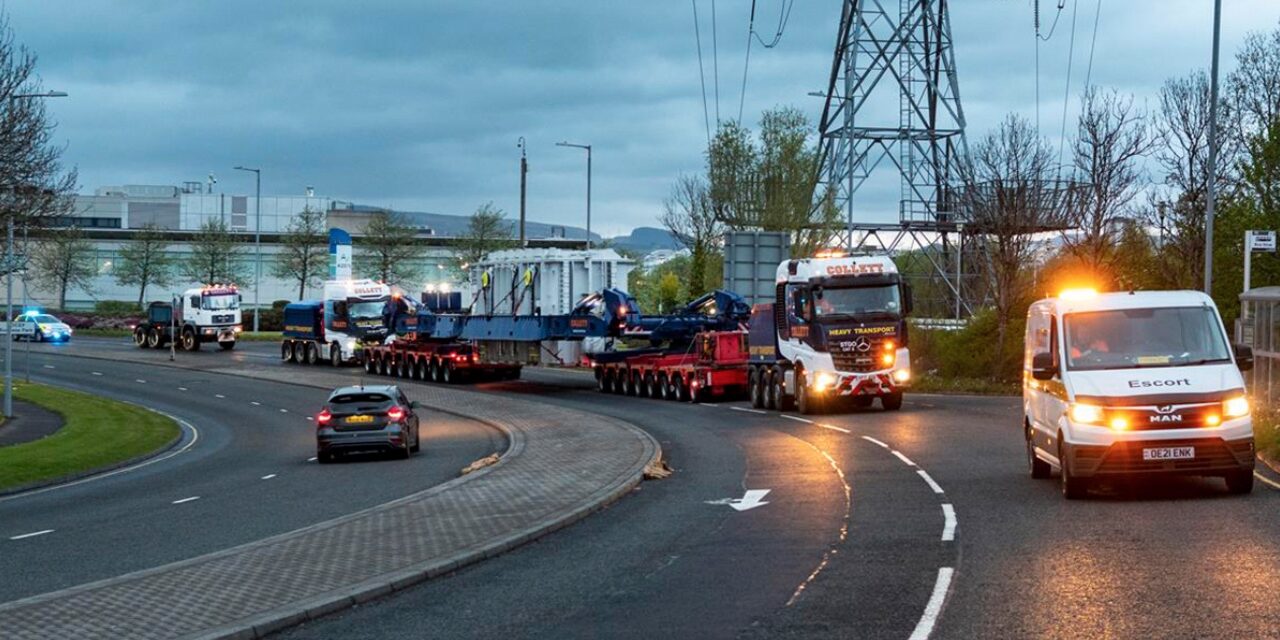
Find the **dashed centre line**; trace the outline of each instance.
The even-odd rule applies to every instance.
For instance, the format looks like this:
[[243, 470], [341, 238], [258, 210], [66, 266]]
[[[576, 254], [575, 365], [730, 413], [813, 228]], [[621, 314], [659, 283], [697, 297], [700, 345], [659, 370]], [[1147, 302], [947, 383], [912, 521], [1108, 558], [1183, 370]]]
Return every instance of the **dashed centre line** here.
[[927, 640], [930, 636], [940, 614], [953, 577], [954, 569], [950, 567], [943, 567], [939, 570], [933, 591], [922, 616], [910, 637], [910, 640]]
[[918, 469], [917, 472], [921, 477], [936, 494], [943, 494], [944, 492], [940, 485], [938, 485], [926, 471], [922, 469]]
[[892, 450], [891, 453], [896, 457], [909, 466], [918, 466], [913, 461], [900, 452], [896, 450]]
[[941, 505], [944, 515], [945, 520], [943, 533], [941, 537], [942, 541], [954, 541], [955, 535], [955, 530], [957, 522], [953, 505], [945, 503]]
[[219, 399], [225, 399], [226, 396], [222, 394], [215, 394], [215, 397]]
[[863, 439], [879, 446], [886, 449], [889, 449], [889, 445], [875, 438], [869, 436], [863, 435], [862, 438]]
[[49, 529], [12, 536], [8, 539], [13, 541], [31, 538], [54, 532], [56, 530], [50, 529]]
[[104, 375], [102, 373], [97, 371], [94, 371], [90, 373], [95, 376], [100, 376]]
[[795, 421], [804, 423], [809, 424], [814, 424], [812, 420], [796, 416], [785, 414], [781, 414], [781, 417]]
[[853, 433], [847, 429], [833, 425], [819, 423], [815, 423], [815, 426], [822, 428], [836, 431], [847, 434]]
[[251, 401], [251, 404], [254, 406], [261, 406], [261, 403], [256, 401]]
[[200, 496], [193, 496], [181, 499], [172, 501], [172, 504], [182, 504], [194, 501], [200, 499]]
[[261, 480], [268, 480], [277, 477], [277, 474], [269, 474], [264, 476], [263, 477], [262, 475]]
[[278, 410], [281, 413], [288, 413], [288, 410], [283, 408], [282, 408]]
[[49, 369], [55, 369], [55, 366], [46, 364], [47, 365], [43, 365], [44, 368]]
[[733, 410], [750, 413], [757, 414], [763, 414], [768, 413], [765, 411], [734, 406], [733, 406], [728, 407]]
[[188, 388], [184, 387], [178, 387], [178, 390], [181, 391], [185, 392], [188, 391]]
[[142, 384], [146, 384], [146, 380], [142, 379], [135, 379], [135, 382]]

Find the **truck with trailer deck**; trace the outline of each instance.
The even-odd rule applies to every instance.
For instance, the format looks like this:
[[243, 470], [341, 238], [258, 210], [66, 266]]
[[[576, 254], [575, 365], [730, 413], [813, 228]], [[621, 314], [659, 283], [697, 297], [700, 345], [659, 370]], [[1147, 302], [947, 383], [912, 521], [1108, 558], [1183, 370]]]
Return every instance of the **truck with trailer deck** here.
[[240, 302], [241, 297], [235, 285], [214, 285], [186, 290], [172, 302], [153, 302], [148, 306], [146, 318], [133, 328], [133, 341], [139, 348], [161, 348], [174, 341], [185, 351], [198, 351], [203, 343], [215, 341], [222, 350], [230, 350], [234, 348], [238, 336], [242, 330]]
[[381, 343], [388, 334], [384, 318], [388, 302], [394, 298], [388, 285], [370, 280], [335, 280], [324, 283], [323, 300], [292, 302], [285, 307], [281, 359], [287, 363], [314, 364], [323, 361], [335, 366], [361, 362], [361, 353], [368, 345]]

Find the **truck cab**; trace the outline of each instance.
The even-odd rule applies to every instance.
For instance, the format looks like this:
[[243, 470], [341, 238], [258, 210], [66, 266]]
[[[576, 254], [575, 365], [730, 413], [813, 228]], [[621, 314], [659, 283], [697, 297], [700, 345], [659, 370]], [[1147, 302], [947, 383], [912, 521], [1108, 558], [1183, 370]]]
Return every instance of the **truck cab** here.
[[324, 300], [294, 302], [285, 307], [285, 323], [280, 355], [284, 361], [312, 364], [325, 360], [334, 366], [359, 362], [365, 344], [381, 342], [389, 334], [384, 314], [393, 294], [386, 284], [367, 280], [335, 280], [324, 283]]
[[784, 261], [776, 271], [776, 302], [754, 307], [750, 324], [750, 386], [753, 405], [785, 409], [794, 404], [804, 413], [819, 411], [838, 401], [847, 400], [859, 406], [867, 406], [878, 397], [886, 410], [900, 409], [904, 390], [910, 380], [910, 356], [907, 344], [906, 318], [911, 309], [911, 294], [889, 256], [850, 256], [829, 254], [814, 258]]
[[1241, 372], [1252, 367], [1252, 351], [1246, 346], [1231, 346], [1213, 300], [1199, 291], [1097, 293], [1091, 290], [1075, 290], [1031, 304], [1027, 319], [1024, 368], [1024, 433], [1029, 471], [1033, 478], [1047, 478], [1058, 468], [1062, 493], [1069, 499], [1084, 497], [1095, 480], [1135, 476], [1194, 475], [1223, 477], [1231, 493], [1246, 493], [1252, 490], [1255, 453], [1250, 405]]

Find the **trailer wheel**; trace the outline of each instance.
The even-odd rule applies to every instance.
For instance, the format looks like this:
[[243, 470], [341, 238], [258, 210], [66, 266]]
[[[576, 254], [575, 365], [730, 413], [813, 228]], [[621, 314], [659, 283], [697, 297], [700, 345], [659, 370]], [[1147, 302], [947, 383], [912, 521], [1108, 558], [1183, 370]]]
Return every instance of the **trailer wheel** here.
[[439, 359], [431, 358], [429, 365], [429, 377], [432, 381], [441, 382], [442, 376]]
[[147, 341], [146, 343], [149, 348], [156, 349], [160, 348], [162, 345], [162, 340], [159, 328], [151, 328], [147, 335]]
[[378, 371], [379, 375], [384, 376], [390, 375], [392, 354], [384, 354], [379, 358], [378, 365]]
[[594, 373], [598, 391], [605, 392], [606, 388], [605, 371], [603, 367], [596, 366], [598, 367], [594, 367]]
[[329, 362], [332, 367], [337, 368], [342, 365], [342, 356], [340, 346], [335, 343], [330, 346]]
[[412, 365], [410, 358], [406, 355], [398, 364], [396, 375], [397, 377], [407, 379], [411, 377]]
[[652, 372], [649, 372], [643, 375], [642, 390], [642, 396], [649, 398], [657, 398], [659, 394], [656, 384], [656, 378]]
[[364, 371], [369, 374], [375, 374], [377, 365], [375, 359], [370, 352], [366, 354], [363, 360]]
[[442, 368], [442, 381], [447, 384], [452, 384], [455, 382], [457, 375], [452, 362], [447, 362]]
[[141, 326], [134, 328], [133, 335], [133, 340], [136, 346], [140, 348], [147, 348], [147, 333]]
[[281, 344], [281, 360], [286, 363], [289, 363], [293, 361], [292, 354], [292, 341], [288, 340], [284, 340]]
[[303, 341], [296, 341], [292, 343], [292, 357], [294, 362], [300, 364], [305, 364], [305, 349]]

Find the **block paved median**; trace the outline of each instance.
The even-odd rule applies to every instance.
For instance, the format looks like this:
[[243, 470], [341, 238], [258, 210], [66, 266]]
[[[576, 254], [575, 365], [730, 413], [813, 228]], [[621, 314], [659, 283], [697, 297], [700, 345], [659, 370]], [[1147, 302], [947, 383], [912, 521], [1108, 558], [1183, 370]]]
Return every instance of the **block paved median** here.
[[[371, 599], [499, 553], [575, 521], [630, 491], [641, 479], [644, 468], [661, 454], [654, 438], [623, 421], [571, 409], [449, 387], [406, 385], [411, 397], [435, 407], [487, 422], [507, 433], [509, 447], [498, 464], [398, 500], [337, 519], [231, 549], [82, 586], [0, 604], [0, 637], [17, 640], [53, 638], [252, 638]], [[331, 388], [360, 378], [358, 371], [311, 368], [295, 370], [243, 363], [226, 372], [274, 380], [288, 370], [291, 382]], [[210, 370], [206, 359], [192, 368]]]

